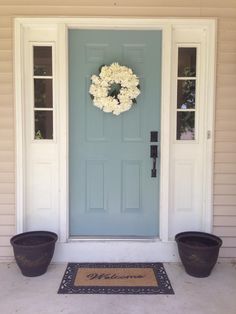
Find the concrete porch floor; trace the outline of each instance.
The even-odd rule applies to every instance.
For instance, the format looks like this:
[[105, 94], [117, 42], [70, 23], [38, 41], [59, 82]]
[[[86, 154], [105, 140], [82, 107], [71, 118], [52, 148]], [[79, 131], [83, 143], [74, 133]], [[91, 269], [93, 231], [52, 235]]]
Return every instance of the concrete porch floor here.
[[70, 314], [157, 314], [161, 313], [166, 314], [229, 314], [236, 314], [236, 264], [228, 263], [218, 263], [215, 267], [210, 277], [200, 279], [189, 276], [185, 273], [181, 264], [175, 263], [165, 263], [164, 265], [176, 295], [77, 295], [58, 295], [57, 292], [67, 264], [53, 264], [49, 266], [47, 273], [39, 277], [29, 278], [22, 276], [15, 263], [2, 263], [0, 266], [0, 313], [7, 314], [36, 314], [40, 313], [47, 314], [60, 314], [58, 313]]

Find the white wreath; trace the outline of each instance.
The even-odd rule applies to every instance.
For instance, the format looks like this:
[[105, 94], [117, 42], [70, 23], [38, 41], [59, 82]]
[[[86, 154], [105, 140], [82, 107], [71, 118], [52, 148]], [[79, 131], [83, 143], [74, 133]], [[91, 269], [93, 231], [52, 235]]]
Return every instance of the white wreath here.
[[109, 66], [102, 66], [99, 76], [92, 75], [91, 79], [92, 83], [90, 87], [89, 91], [92, 97], [94, 105], [99, 108], [105, 112], [111, 112], [115, 115], [118, 115], [123, 112], [128, 110], [132, 107], [133, 103], [136, 103], [136, 99], [140, 93], [139, 84], [139, 80], [137, 76], [133, 72], [131, 69], [125, 66], [122, 66], [117, 63], [113, 63]]

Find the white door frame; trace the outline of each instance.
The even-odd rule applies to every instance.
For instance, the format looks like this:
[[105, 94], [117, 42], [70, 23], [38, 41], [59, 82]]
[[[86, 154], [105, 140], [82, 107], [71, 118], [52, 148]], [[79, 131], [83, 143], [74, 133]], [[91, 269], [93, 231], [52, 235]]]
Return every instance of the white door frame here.
[[[169, 74], [171, 70], [171, 52], [169, 48], [169, 44], [171, 41], [171, 27], [160, 20], [150, 21], [146, 20], [120, 19], [81, 19], [81, 21], [74, 20], [64, 26], [63, 32], [65, 36], [62, 40], [61, 45], [62, 45], [68, 42], [63, 39], [67, 36], [67, 30], [72, 28], [81, 29], [120, 29], [135, 30], [139, 29], [142, 30], [146, 29], [155, 30], [162, 30], [162, 36], [163, 40], [162, 45], [162, 69], [161, 82], [165, 82], [161, 87], [161, 132], [160, 145], [163, 158], [160, 159], [160, 173], [164, 173], [165, 175], [160, 175], [160, 193], [159, 208], [160, 222], [159, 230], [160, 234], [159, 238], [165, 241], [168, 241], [168, 211], [164, 210], [168, 207], [168, 201], [169, 197], [168, 193], [169, 179], [169, 158], [168, 160], [169, 152], [169, 139], [168, 129], [169, 125], [169, 107], [163, 104], [170, 103], [170, 84], [171, 82]], [[62, 224], [60, 229], [65, 231], [61, 235], [64, 239], [69, 237], [68, 214], [69, 212], [68, 199], [62, 208], [66, 206], [67, 210], [61, 213], [65, 218], [61, 220]], [[69, 165], [67, 164], [66, 168], [66, 173], [62, 174], [62, 180], [66, 175], [68, 181], [68, 169]], [[68, 116], [68, 100], [66, 92], [67, 109], [66, 116]], [[63, 86], [68, 86], [68, 78], [66, 82], [62, 82]], [[68, 155], [68, 146], [67, 150], [61, 153]], [[67, 221], [66, 228], [62, 221]], [[68, 195], [68, 183], [67, 184], [67, 190], [66, 195]], [[67, 45], [63, 49], [67, 51]], [[67, 121], [67, 131], [68, 129], [68, 119]], [[65, 121], [60, 121], [60, 123], [65, 123]], [[67, 69], [65, 68], [66, 73], [67, 73]]]
[[[58, 35], [55, 39], [56, 51], [56, 64], [57, 72], [56, 87], [58, 112], [56, 116], [57, 133], [56, 140], [58, 146], [59, 184], [58, 201], [59, 208], [58, 215], [58, 230], [61, 246], [61, 252], [69, 250], [69, 244], [73, 249], [75, 244], [69, 241], [68, 213], [69, 214], [68, 189], [68, 86], [67, 63], [67, 32], [69, 28], [92, 29], [119, 29], [162, 30], [163, 37], [162, 54], [162, 86], [161, 109], [161, 134], [160, 143], [161, 147], [160, 172], [160, 235], [158, 239], [153, 239], [150, 243], [161, 244], [160, 249], [164, 250], [163, 243], [170, 243], [173, 248], [173, 243], [169, 239], [169, 227], [170, 181], [170, 163], [171, 129], [170, 123], [171, 111], [171, 100], [172, 80], [171, 76], [173, 59], [171, 54], [173, 30], [181, 28], [200, 29], [205, 32], [206, 40], [206, 61], [208, 89], [205, 94], [205, 100], [207, 104], [207, 109], [205, 123], [206, 129], [212, 136], [214, 129], [214, 104], [215, 82], [215, 55], [216, 23], [215, 19], [147, 19], [125, 18], [15, 18], [15, 49], [14, 53], [15, 77], [15, 108], [16, 138], [16, 216], [17, 232], [23, 232], [25, 215], [25, 182], [26, 164], [25, 159], [24, 108], [25, 97], [22, 85], [24, 73], [24, 57], [25, 33], [28, 28], [37, 29], [48, 27], [55, 30]], [[203, 202], [203, 212], [204, 230], [210, 232], [212, 227], [212, 193], [213, 171], [213, 136], [204, 143], [204, 160], [205, 196]], [[120, 238], [120, 251], [126, 251], [127, 242], [122, 246], [125, 241]], [[170, 259], [172, 254], [168, 247], [166, 252]], [[64, 259], [58, 255], [58, 260]], [[82, 244], [83, 239], [77, 240]]]

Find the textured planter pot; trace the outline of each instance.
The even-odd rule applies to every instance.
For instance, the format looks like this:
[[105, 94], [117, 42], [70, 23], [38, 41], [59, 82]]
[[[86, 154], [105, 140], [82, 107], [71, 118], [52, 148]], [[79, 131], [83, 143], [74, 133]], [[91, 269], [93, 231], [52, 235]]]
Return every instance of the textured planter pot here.
[[175, 237], [178, 247], [179, 255], [182, 262], [187, 273], [192, 276], [197, 277], [205, 277], [209, 276], [218, 259], [219, 251], [222, 244], [222, 240], [218, 237], [214, 235], [208, 233], [200, 232], [190, 232], [183, 232], [176, 235]]
[[55, 233], [46, 231], [35, 231], [29, 232], [22, 233], [12, 237], [10, 242], [13, 247], [16, 262], [20, 269], [23, 275], [30, 277], [39, 276], [45, 273], [50, 263], [53, 256], [56, 242], [58, 237]]

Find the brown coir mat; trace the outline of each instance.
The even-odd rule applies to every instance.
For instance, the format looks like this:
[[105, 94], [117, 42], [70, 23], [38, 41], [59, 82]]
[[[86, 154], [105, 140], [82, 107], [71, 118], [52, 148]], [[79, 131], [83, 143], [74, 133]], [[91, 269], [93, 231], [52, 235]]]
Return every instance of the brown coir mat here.
[[64, 274], [58, 293], [61, 294], [174, 294], [172, 287], [162, 263], [69, 263]]

